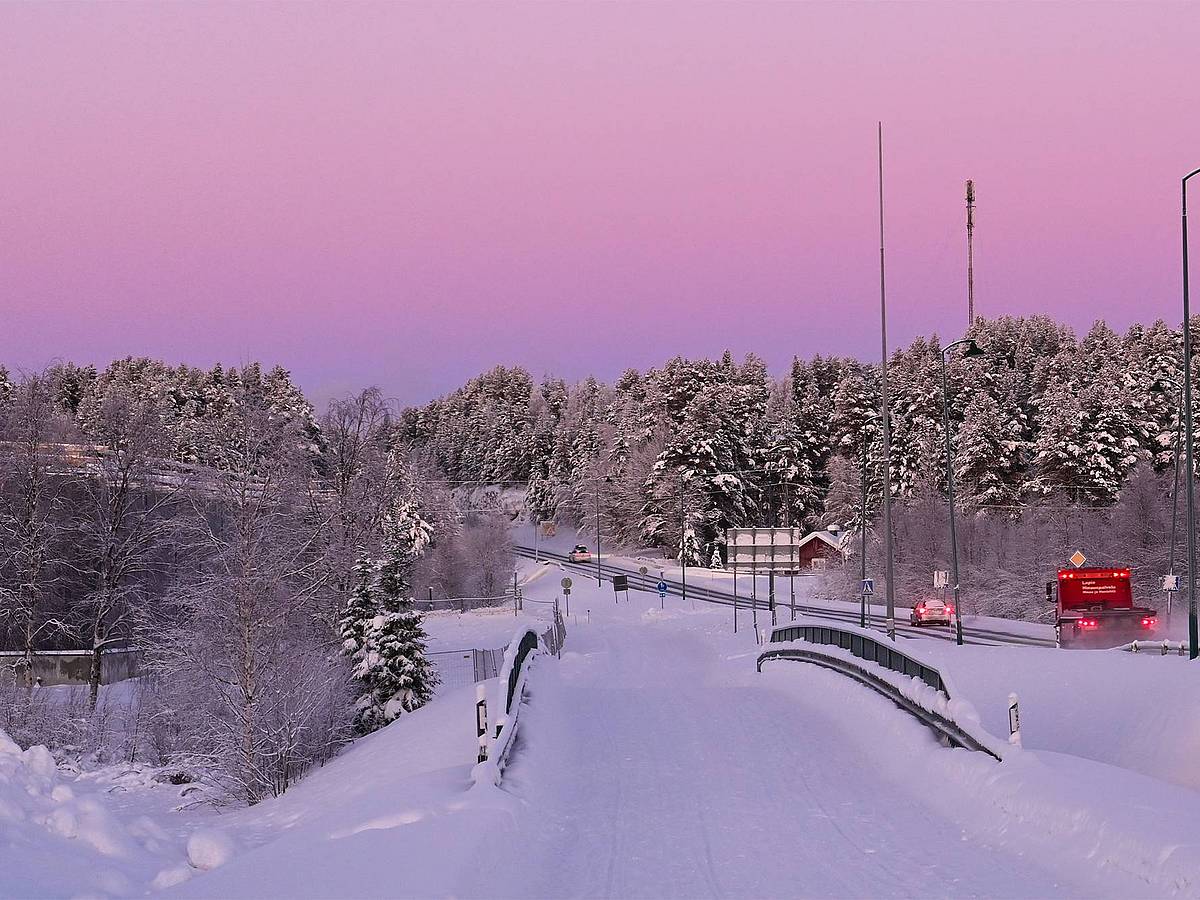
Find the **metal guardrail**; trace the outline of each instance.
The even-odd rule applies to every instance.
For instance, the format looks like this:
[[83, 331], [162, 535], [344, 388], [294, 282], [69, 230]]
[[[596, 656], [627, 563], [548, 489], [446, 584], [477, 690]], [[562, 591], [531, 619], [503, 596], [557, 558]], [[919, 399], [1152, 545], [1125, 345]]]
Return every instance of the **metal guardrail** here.
[[507, 680], [504, 713], [499, 722], [495, 738], [491, 742], [486, 755], [471, 773], [475, 784], [490, 783], [498, 786], [510, 752], [514, 744], [520, 716], [521, 700], [531, 661], [539, 650], [560, 656], [566, 633], [565, 623], [556, 605], [552, 626], [540, 635], [534, 628], [524, 628], [516, 634], [505, 652], [505, 663], [500, 677]]
[[[920, 680], [950, 700], [946, 681], [936, 669], [898, 650], [886, 639], [879, 640], [868, 634], [820, 625], [805, 623], [776, 627], [772, 633], [770, 643], [805, 642], [809, 647], [780, 647], [764, 651], [758, 658], [757, 667], [761, 673], [763, 663], [772, 660], [787, 660], [811, 663], [843, 674], [884, 696], [937, 733], [952, 746], [986, 753], [997, 760], [1001, 759], [999, 752], [949, 717], [916, 701], [899, 686], [871, 669], [876, 667]], [[824, 648], [843, 650], [862, 660], [861, 664]]]
[[1175, 654], [1183, 657], [1189, 653], [1189, 644], [1183, 641], [1173, 642], [1168, 640], [1158, 641], [1142, 641], [1136, 640], [1113, 649], [1136, 653], [1145, 653], [1162, 655]]
[[[537, 649], [539, 641], [539, 637], [535, 631], [528, 629], [522, 636], [517, 646], [514, 660], [509, 672], [505, 709], [506, 716], [512, 714], [514, 695], [516, 695], [518, 683], [529, 655]], [[518, 695], [518, 704], [520, 699]]]
[[949, 691], [940, 673], [935, 669], [898, 650], [892, 642], [887, 640], [881, 641], [861, 634], [823, 625], [804, 624], [781, 626], [773, 630], [770, 641], [774, 643], [801, 640], [813, 644], [837, 646], [841, 649], [848, 650], [855, 656], [901, 674], [919, 678], [934, 689], [940, 691], [949, 698]]

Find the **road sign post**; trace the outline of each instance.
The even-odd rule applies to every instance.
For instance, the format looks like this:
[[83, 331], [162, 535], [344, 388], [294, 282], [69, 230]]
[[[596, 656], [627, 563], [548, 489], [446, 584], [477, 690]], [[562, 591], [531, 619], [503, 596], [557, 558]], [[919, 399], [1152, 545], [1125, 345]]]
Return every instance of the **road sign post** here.
[[1173, 574], [1163, 575], [1162, 589], [1166, 592], [1167, 608], [1167, 619], [1170, 620], [1172, 614], [1173, 600], [1174, 596], [1179, 590], [1179, 575]]
[[660, 574], [660, 579], [657, 585], [657, 589], [660, 599], [660, 608], [665, 609], [665, 600], [668, 590], [668, 585], [664, 577], [663, 579]]
[[773, 568], [768, 571], [768, 588], [769, 606], [771, 614], [772, 627], [777, 626], [776, 598], [775, 589], [775, 571]]
[[628, 576], [624, 575], [615, 575], [611, 577], [614, 590], [614, 597], [615, 603], [618, 592], [624, 591], [626, 595], [626, 599], [628, 602]]
[[1020, 728], [1020, 719], [1018, 698], [1015, 693], [1010, 693], [1008, 697], [1008, 707], [1010, 731], [1009, 742], [1011, 745], [1018, 748], [1022, 746]]
[[569, 600], [571, 589], [573, 583], [571, 577], [563, 577], [560, 582], [563, 591], [564, 597], [565, 614], [569, 617]]

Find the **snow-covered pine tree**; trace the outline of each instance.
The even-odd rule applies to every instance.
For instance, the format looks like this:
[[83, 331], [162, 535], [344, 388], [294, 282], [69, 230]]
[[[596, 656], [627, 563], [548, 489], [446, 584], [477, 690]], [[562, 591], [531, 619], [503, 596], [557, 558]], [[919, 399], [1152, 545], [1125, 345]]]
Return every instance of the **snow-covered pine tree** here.
[[386, 599], [382, 587], [381, 566], [362, 558], [355, 568], [356, 583], [340, 625], [343, 653], [351, 658], [354, 678], [362, 684], [362, 691], [356, 702], [355, 730], [363, 735], [384, 727], [399, 716], [428, 702], [438, 682], [437, 674], [427, 656], [425, 635], [420, 614], [403, 604], [397, 610], [383, 610]]
[[379, 587], [381, 608], [390, 611], [398, 610], [409, 605], [411, 588], [410, 574], [413, 565], [431, 542], [433, 534], [432, 526], [420, 515], [420, 505], [415, 499], [400, 497], [383, 517], [381, 546], [382, 558], [379, 565]]
[[724, 565], [719, 544], [715, 543], [712, 546], [712, 552], [710, 558], [709, 568], [715, 570], [724, 570]]
[[356, 730], [365, 734], [386, 726], [405, 712], [410, 712], [429, 701], [438, 682], [438, 676], [427, 656], [426, 644], [427, 636], [423, 629], [421, 616], [413, 610], [380, 613], [367, 623], [364, 638], [364, 648], [356, 663], [353, 674], [367, 688], [357, 701]]
[[378, 577], [374, 564], [366, 558], [359, 558], [353, 569], [354, 585], [339, 623], [339, 635], [342, 641], [342, 653], [349, 658], [356, 667], [361, 659], [365, 650], [367, 633], [369, 624], [380, 612], [378, 599], [374, 588]]

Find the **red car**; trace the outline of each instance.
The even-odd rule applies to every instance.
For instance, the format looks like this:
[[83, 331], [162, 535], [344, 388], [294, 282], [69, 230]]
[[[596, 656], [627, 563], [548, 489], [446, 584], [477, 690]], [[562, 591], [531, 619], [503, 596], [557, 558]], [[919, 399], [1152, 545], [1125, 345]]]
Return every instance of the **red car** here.
[[920, 600], [913, 608], [910, 614], [910, 624], [914, 626], [929, 624], [951, 625], [954, 613], [953, 604], [936, 598]]

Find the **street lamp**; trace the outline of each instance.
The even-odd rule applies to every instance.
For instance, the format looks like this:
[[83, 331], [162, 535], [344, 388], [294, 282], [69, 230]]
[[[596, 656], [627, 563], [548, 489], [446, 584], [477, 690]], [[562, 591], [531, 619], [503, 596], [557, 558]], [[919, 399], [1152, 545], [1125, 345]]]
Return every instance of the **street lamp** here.
[[963, 339], [950, 344], [941, 350], [942, 387], [943, 391], [943, 418], [946, 452], [947, 479], [953, 587], [953, 598], [955, 613], [956, 643], [960, 646], [964, 644], [961, 614], [959, 574], [956, 533], [953, 454], [951, 443], [948, 408], [947, 355], [954, 347], [965, 346], [963, 358], [973, 358], [986, 355], [974, 339]]
[[1185, 454], [1187, 529], [1187, 559], [1189, 626], [1189, 659], [1196, 659], [1198, 654], [1198, 629], [1195, 587], [1195, 531], [1192, 396], [1189, 273], [1187, 220], [1187, 184], [1190, 179], [1200, 173], [1200, 169], [1196, 169], [1184, 176], [1181, 182], [1181, 217], [1183, 292], [1183, 345]]

